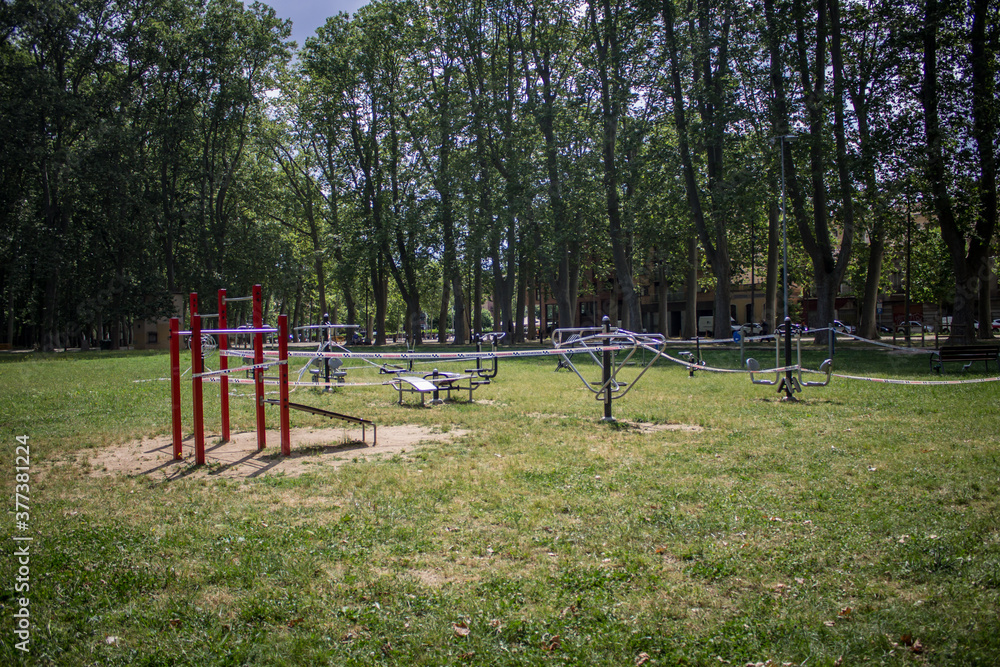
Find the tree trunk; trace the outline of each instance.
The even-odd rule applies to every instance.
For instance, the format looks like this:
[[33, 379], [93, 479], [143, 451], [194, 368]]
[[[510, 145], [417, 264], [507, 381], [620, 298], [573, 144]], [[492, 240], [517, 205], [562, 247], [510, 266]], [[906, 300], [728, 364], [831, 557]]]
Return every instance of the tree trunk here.
[[990, 264], [991, 246], [998, 223], [998, 202], [995, 141], [999, 114], [997, 104], [997, 86], [995, 72], [998, 45], [996, 26], [993, 26], [992, 39], [988, 41], [986, 32], [989, 19], [989, 0], [973, 0], [973, 22], [971, 40], [971, 68], [973, 76], [973, 103], [974, 135], [976, 140], [980, 170], [979, 188], [980, 203], [976, 237], [970, 248], [970, 259], [976, 263], [980, 282], [979, 317], [980, 325], [978, 337], [982, 339], [992, 339], [990, 291], [991, 276]]
[[[560, 328], [573, 328], [576, 321], [576, 303], [579, 285], [579, 213], [575, 218], [571, 213], [562, 195], [562, 181], [558, 158], [559, 148], [555, 136], [555, 125], [557, 92], [552, 83], [551, 46], [543, 42], [537, 45], [532, 41], [535, 70], [531, 73], [525, 64], [524, 76], [530, 105], [543, 137], [543, 151], [547, 180], [549, 200], [553, 218], [553, 236], [557, 253], [552, 264], [555, 268], [549, 279], [550, 287], [557, 305]], [[539, 101], [536, 82], [539, 78], [543, 84]], [[541, 250], [543, 244], [539, 243], [535, 246]]]
[[446, 276], [443, 276], [442, 285], [442, 295], [439, 312], [438, 323], [438, 344], [445, 344], [447, 341], [448, 319], [448, 306], [451, 298], [450, 289], [451, 283]]
[[[714, 303], [714, 334], [717, 339], [731, 337], [730, 320], [731, 271], [725, 221], [720, 202], [710, 198], [711, 208], [706, 217], [691, 153], [685, 97], [682, 86], [678, 47], [674, 31], [675, 14], [672, 0], [663, 0], [663, 14], [670, 67], [670, 83], [678, 145], [684, 176], [687, 199], [695, 226], [716, 280], [716, 297]], [[714, 198], [723, 184], [722, 143], [722, 130], [717, 127], [714, 105], [704, 98], [699, 101], [702, 122], [709, 134], [704, 138], [709, 172], [709, 191]], [[706, 53], [695, 68], [696, 76], [704, 74], [705, 80], [700, 86], [714, 94], [717, 81], [713, 83], [711, 64]], [[724, 75], [728, 68], [726, 47], [718, 48], [719, 60], [714, 78]], [[713, 223], [711, 233], [708, 227], [709, 216]], [[727, 24], [723, 34], [728, 34], [728, 17]]]
[[697, 337], [697, 313], [698, 277], [698, 242], [697, 235], [692, 233], [689, 239], [688, 255], [689, 263], [688, 275], [685, 288], [686, 296], [685, 316], [681, 336], [686, 339], [692, 339]]
[[536, 303], [536, 282], [533, 274], [531, 274], [528, 281], [527, 306], [527, 336], [528, 340], [534, 340], [537, 336], [537, 329], [535, 321]]
[[[949, 341], [959, 343], [975, 342], [974, 314], [980, 279], [989, 277], [986, 265], [989, 244], [996, 227], [996, 192], [995, 173], [989, 168], [993, 163], [991, 130], [995, 132], [995, 118], [988, 110], [994, 85], [983, 60], [986, 54], [985, 25], [986, 0], [975, 0], [972, 36], [973, 98], [974, 132], [980, 154], [982, 199], [987, 208], [978, 218], [970, 240], [961, 228], [955, 215], [948, 186], [949, 181], [943, 149], [944, 137], [940, 126], [937, 51], [938, 30], [941, 10], [937, 0], [926, 0], [924, 32], [924, 73], [922, 95], [927, 156], [926, 173], [942, 236], [950, 255], [956, 282], [953, 318]], [[990, 199], [993, 203], [992, 212], [988, 211]]]
[[992, 326], [992, 312], [990, 296], [991, 280], [989, 262], [987, 259], [984, 263], [979, 282], [978, 317], [980, 325], [976, 336], [981, 340], [989, 340], [993, 339]]
[[302, 313], [303, 282], [300, 277], [297, 282], [294, 300], [294, 307], [292, 319], [292, 326], [297, 327], [303, 325], [301, 317]]
[[624, 310], [623, 325], [631, 331], [641, 331], [641, 311], [632, 275], [631, 244], [622, 224], [618, 168], [616, 156], [618, 130], [621, 116], [621, 97], [629, 95], [628, 87], [620, 75], [622, 55], [619, 48], [616, 17], [611, 16], [611, 6], [608, 0], [601, 2], [603, 20], [598, 21], [595, 3], [591, 0], [590, 14], [594, 35], [593, 41], [597, 58], [601, 93], [603, 140], [603, 179], [611, 245], [617, 284], [621, 291]]
[[665, 266], [662, 263], [657, 269], [657, 286], [656, 290], [659, 316], [659, 325], [658, 330], [664, 337], [669, 337], [669, 288], [667, 271]]
[[478, 252], [473, 270], [474, 297], [471, 306], [473, 317], [473, 331], [477, 334], [483, 334], [482, 317], [483, 289], [483, 280], [482, 259]]
[[778, 314], [782, 312], [783, 321], [783, 302], [779, 312], [778, 297], [778, 280], [781, 269], [779, 265], [780, 225], [780, 208], [777, 201], [773, 201], [768, 208], [768, 238], [764, 313], [764, 334], [770, 334], [776, 330]]
[[886, 234], [885, 226], [881, 221], [877, 221], [872, 231], [868, 258], [861, 317], [858, 333], [859, 336], [876, 341], [879, 337], [877, 307], [885, 248]]
[[526, 272], [522, 264], [518, 272], [517, 281], [514, 332], [514, 342], [519, 343], [524, 343], [525, 327], [525, 303], [526, 281]]

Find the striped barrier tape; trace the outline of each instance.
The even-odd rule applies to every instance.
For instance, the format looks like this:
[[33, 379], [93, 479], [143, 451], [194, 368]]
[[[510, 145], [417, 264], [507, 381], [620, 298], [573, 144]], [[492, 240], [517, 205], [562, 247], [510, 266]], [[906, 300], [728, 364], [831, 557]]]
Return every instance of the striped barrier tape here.
[[275, 365], [287, 365], [287, 360], [283, 361], [267, 362], [259, 364], [237, 367], [238, 368], [224, 369], [204, 372], [199, 374], [193, 374], [191, 378], [203, 378], [248, 371], [264, 368], [265, 369]]
[[791, 371], [799, 370], [800, 366], [796, 365], [751, 371], [743, 369], [723, 369], [694, 363], [676, 358], [664, 352], [647, 347], [647, 349], [672, 362], [695, 370], [717, 373], [740, 374], [758, 374], [781, 373]]
[[876, 346], [912, 354], [923, 354], [932, 352], [934, 349], [905, 347], [881, 342], [881, 341], [869, 339], [852, 334], [840, 332], [835, 332], [838, 337], [845, 337]]
[[[356, 387], [387, 386], [391, 385], [391, 381], [365, 383], [303, 382], [289, 381], [287, 386], [292, 387], [318, 388], [323, 387]], [[236, 384], [253, 384], [257, 381], [251, 378], [230, 378], [228, 382]], [[280, 385], [280, 382], [276, 380], [262, 380], [263, 384], [268, 385]], [[221, 379], [217, 377], [207, 378], [207, 382], [221, 382]]]
[[[869, 382], [899, 385], [922, 386], [941, 386], [956, 385], [979, 384], [996, 382], [1000, 382], [1000, 377], [983, 378], [963, 380], [939, 380], [929, 381], [866, 377], [832, 373], [832, 376], [844, 379]], [[803, 369], [803, 372], [812, 373], [818, 373], [820, 372], [807, 369]]]
[[[591, 346], [590, 347], [495, 351], [485, 352], [454, 352], [432, 353], [409, 352], [391, 353], [365, 352], [289, 352], [288, 357], [355, 359], [426, 360], [461, 360], [519, 358], [600, 352], [609, 351], [613, 352], [636, 349], [634, 345]], [[252, 353], [229, 352], [230, 356], [252, 357]], [[277, 351], [265, 350], [264, 356], [277, 356]]]

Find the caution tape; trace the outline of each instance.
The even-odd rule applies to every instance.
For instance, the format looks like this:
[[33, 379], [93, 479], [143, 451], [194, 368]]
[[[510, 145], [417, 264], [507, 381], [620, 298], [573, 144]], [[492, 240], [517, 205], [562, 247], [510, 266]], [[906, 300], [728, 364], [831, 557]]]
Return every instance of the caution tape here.
[[696, 370], [717, 373], [740, 374], [761, 374], [778, 373], [799, 370], [801, 366], [795, 365], [757, 370], [753, 371], [742, 369], [726, 369], [709, 366], [683, 360], [674, 357], [666, 353], [647, 346], [645, 349], [652, 351], [674, 363]]
[[[956, 385], [979, 384], [996, 382], [1000, 382], [1000, 377], [995, 377], [960, 380], [935, 380], [933, 381], [867, 377], [832, 373], [832, 376], [844, 379], [877, 383], [917, 386], [941, 386]], [[818, 373], [820, 372], [807, 369], [803, 369], [804, 372], [811, 373]]]
[[876, 346], [912, 354], [922, 354], [934, 352], [934, 349], [905, 347], [881, 342], [877, 340], [869, 339], [852, 334], [834, 331], [838, 337], [845, 337]]
[[[461, 360], [519, 358], [601, 352], [613, 352], [636, 349], [637, 345], [612, 345], [602, 346], [524, 350], [487, 351], [481, 352], [444, 352], [440, 353], [412, 352], [387, 353], [377, 352], [289, 352], [288, 357], [355, 359], [428, 360]], [[229, 356], [252, 357], [252, 352], [240, 353], [230, 353]], [[279, 354], [272, 350], [265, 350], [264, 356], [276, 356]]]
[[[315, 388], [326, 387], [360, 387], [383, 386], [389, 386], [391, 381], [364, 383], [309, 382], [303, 382], [289, 381], [286, 386], [293, 387]], [[257, 380], [250, 378], [230, 378], [228, 383], [235, 384], [254, 384]], [[280, 381], [276, 380], [262, 380], [262, 384], [273, 386], [280, 386]], [[221, 382], [221, 378], [217, 377], [212, 377], [207, 379], [208, 382]]]
[[191, 378], [202, 378], [254, 370], [264, 368], [268, 368], [275, 365], [287, 365], [287, 360], [282, 361], [268, 362], [253, 365], [243, 366], [235, 368], [204, 372], [199, 374], [193, 374]]

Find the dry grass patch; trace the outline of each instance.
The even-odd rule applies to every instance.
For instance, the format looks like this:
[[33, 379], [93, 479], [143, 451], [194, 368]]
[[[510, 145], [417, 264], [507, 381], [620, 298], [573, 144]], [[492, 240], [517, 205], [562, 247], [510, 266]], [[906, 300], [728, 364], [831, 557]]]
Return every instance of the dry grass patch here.
[[368, 442], [360, 442], [361, 429], [327, 428], [296, 428], [291, 431], [292, 454], [285, 458], [274, 446], [281, 441], [278, 431], [266, 431], [267, 448], [258, 451], [256, 432], [235, 433], [229, 442], [222, 443], [217, 436], [206, 437], [206, 466], [195, 466], [193, 436], [183, 440], [183, 460], [175, 461], [172, 457], [172, 438], [166, 435], [138, 440], [94, 450], [83, 450], [77, 454], [77, 463], [92, 476], [100, 477], [112, 475], [143, 476], [158, 480], [177, 479], [183, 477], [213, 477], [242, 479], [279, 474], [294, 477], [323, 468], [335, 469], [347, 462], [360, 458], [378, 457], [385, 458], [411, 451], [422, 443], [453, 441], [467, 434], [466, 430], [456, 429], [444, 433], [425, 426], [406, 425], [379, 427], [377, 444], [372, 445], [373, 434], [369, 428], [366, 435]]

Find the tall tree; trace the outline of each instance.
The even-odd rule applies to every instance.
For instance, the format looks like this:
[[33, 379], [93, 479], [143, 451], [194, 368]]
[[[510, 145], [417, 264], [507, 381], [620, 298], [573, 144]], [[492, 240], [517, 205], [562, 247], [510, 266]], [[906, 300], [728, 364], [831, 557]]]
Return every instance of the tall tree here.
[[550, 288], [556, 302], [560, 327], [575, 327], [581, 260], [581, 214], [571, 208], [564, 186], [565, 176], [560, 142], [557, 136], [561, 99], [568, 91], [574, 62], [570, 55], [570, 31], [572, 27], [572, 7], [564, 2], [554, 4], [540, 0], [531, 0], [529, 7], [529, 21], [525, 29], [528, 35], [518, 34], [528, 111], [534, 116], [542, 136], [542, 156], [552, 228], [544, 244], [539, 228], [535, 227], [536, 246], [543, 255], [541, 263], [547, 271]]
[[[670, 69], [670, 86], [677, 137], [688, 201], [693, 221], [716, 281], [714, 305], [714, 336], [727, 339], [731, 334], [729, 323], [731, 296], [731, 268], [727, 230], [725, 194], [725, 137], [729, 111], [725, 108], [726, 100], [725, 87], [730, 76], [729, 41], [733, 7], [729, 2], [722, 2], [715, 12], [707, 0], [699, 0], [695, 15], [687, 18], [692, 61], [686, 68], [682, 66], [676, 26], [685, 22], [678, 14], [674, 0], [663, 0], [662, 11]], [[707, 173], [706, 195], [703, 194], [692, 151], [692, 143], [703, 147]], [[695, 137], [689, 117], [689, 99], [697, 106], [701, 133]], [[691, 77], [686, 89], [682, 81], [684, 71]]]
[[637, 14], [625, 3], [609, 0], [589, 0], [587, 13], [591, 40], [594, 50], [600, 93], [602, 138], [603, 174], [607, 216], [617, 284], [620, 288], [624, 303], [626, 328], [632, 331], [642, 331], [641, 311], [633, 277], [631, 236], [623, 223], [621, 199], [618, 149], [620, 128], [625, 119], [632, 92], [626, 73], [628, 55], [622, 42], [638, 31]]
[[[941, 4], [936, 0], [926, 0], [923, 33], [923, 75], [921, 95], [926, 141], [926, 166], [927, 178], [942, 237], [948, 250], [955, 277], [954, 312], [950, 338], [969, 342], [975, 338], [974, 317], [980, 282], [989, 279], [989, 249], [997, 225], [997, 200], [995, 166], [995, 151], [998, 111], [996, 100], [997, 35], [987, 38], [987, 25], [997, 26], [996, 15], [997, 9], [984, 0], [975, 0], [971, 3], [972, 17], [967, 17], [958, 6]], [[978, 157], [977, 184], [973, 189], [978, 206], [966, 209], [963, 218], [956, 213], [950, 184], [954, 182], [944, 150], [945, 143], [958, 137], [971, 138], [976, 144]], [[941, 85], [945, 71], [952, 77], [957, 72], [967, 73], [972, 83], [971, 100], [960, 87]], [[961, 117], [951, 117], [946, 125], [941, 116], [942, 96], [948, 107], [964, 107], [974, 120], [970, 129]], [[949, 49], [942, 68], [942, 32], [947, 34], [946, 43], [967, 48], [968, 55], [963, 59], [961, 49]], [[955, 164], [954, 169], [976, 169], [969, 165]], [[989, 326], [982, 326], [982, 336], [988, 336]]]
[[[816, 0], [814, 11], [810, 13], [803, 0], [794, 0], [793, 6], [795, 66], [802, 96], [803, 122], [809, 127], [805, 140], [809, 161], [809, 201], [812, 211], [811, 223], [808, 216], [807, 190], [800, 182], [792, 149], [783, 151], [788, 191], [802, 244], [811, 261], [817, 300], [816, 324], [823, 325], [835, 319], [835, 300], [849, 262], [854, 235], [853, 186], [847, 156], [844, 103], [844, 82], [838, 0]], [[776, 64], [771, 70], [778, 73], [775, 83], [776, 135], [787, 135], [792, 125], [786, 87], [781, 74], [785, 66], [782, 51], [772, 43], [771, 56]], [[839, 225], [831, 220], [831, 200], [827, 184], [827, 170], [830, 160], [828, 125], [832, 107], [839, 193]], [[773, 39], [781, 34], [773, 21], [769, 28]], [[829, 332], [822, 328], [817, 335], [817, 341], [824, 342]], [[832, 68], [833, 80], [832, 96], [828, 90], [828, 74]], [[828, 62], [827, 53], [832, 47], [833, 63]]]

